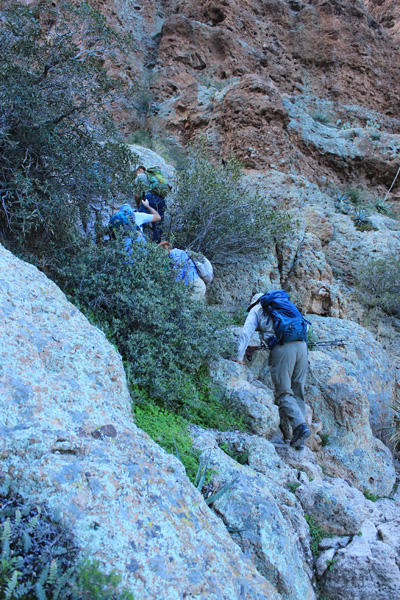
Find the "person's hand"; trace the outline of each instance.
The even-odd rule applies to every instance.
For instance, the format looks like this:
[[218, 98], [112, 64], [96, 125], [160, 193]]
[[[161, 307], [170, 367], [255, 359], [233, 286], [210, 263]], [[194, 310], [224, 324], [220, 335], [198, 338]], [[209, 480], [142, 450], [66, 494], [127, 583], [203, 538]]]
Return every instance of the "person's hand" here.
[[142, 202], [143, 206], [148, 209], [149, 207], [149, 201], [146, 199], [145, 198]]

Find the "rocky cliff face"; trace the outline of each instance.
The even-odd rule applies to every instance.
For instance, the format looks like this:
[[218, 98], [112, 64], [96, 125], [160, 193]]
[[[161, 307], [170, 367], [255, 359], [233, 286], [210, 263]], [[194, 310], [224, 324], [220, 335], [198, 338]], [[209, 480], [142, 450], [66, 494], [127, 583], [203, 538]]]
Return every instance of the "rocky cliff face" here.
[[[123, 127], [130, 132], [140, 126], [149, 128], [155, 136], [174, 139], [184, 143], [200, 133], [206, 134], [213, 151], [225, 157], [233, 150], [247, 167], [268, 170], [273, 167], [283, 171], [301, 173], [316, 183], [321, 176], [334, 181], [365, 178], [368, 183], [391, 185], [398, 162], [398, 140], [386, 137], [400, 132], [399, 103], [395, 92], [400, 82], [399, 47], [389, 33], [387, 18], [395, 31], [399, 21], [395, 3], [333, 0], [286, 1], [282, 0], [205, 2], [201, 4], [187, 0], [175, 0], [163, 3], [154, 1], [133, 4], [113, 1], [97, 5], [122, 30], [132, 32], [138, 49], [120, 71], [121, 77], [138, 81], [141, 87], [136, 99], [127, 102]], [[378, 126], [385, 135], [381, 144], [370, 143], [371, 129], [354, 142], [354, 151], [344, 151], [340, 138], [356, 138], [360, 134], [347, 129], [364, 127], [368, 124]], [[318, 131], [312, 117], [328, 120], [328, 126]], [[397, 164], [389, 164], [387, 153], [394, 158]], [[397, 149], [387, 150], [393, 140]]]
[[[255, 265], [240, 264], [217, 279], [208, 290], [209, 298], [232, 310], [244, 304], [252, 294], [268, 287], [285, 287], [304, 312], [312, 313], [313, 328], [322, 339], [345, 338], [346, 346], [311, 352], [307, 394], [312, 438], [304, 452], [296, 452], [281, 442], [266, 358], [260, 352], [246, 368], [223, 358], [213, 365], [212, 375], [249, 419], [252, 433], [192, 430], [197, 449], [210, 456], [215, 473], [209, 488], [215, 489], [235, 479], [235, 485], [210, 510], [187, 479], [179, 460], [167, 455], [133, 424], [121, 359], [99, 330], [93, 327], [41, 273], [0, 249], [0, 310], [2, 315], [0, 436], [3, 473], [10, 473], [24, 493], [60, 509], [76, 530], [82, 548], [119, 572], [138, 598], [246, 599], [251, 598], [310, 600], [319, 595], [336, 600], [392, 600], [400, 596], [400, 500], [393, 457], [380, 438], [392, 416], [390, 407], [397, 394], [398, 322], [387, 336], [381, 327], [362, 328], [362, 310], [353, 297], [354, 275], [370, 256], [384, 258], [389, 251], [400, 252], [400, 228], [397, 220], [375, 213], [367, 230], [357, 228], [347, 206], [338, 206], [333, 193], [351, 183], [381, 197], [388, 190], [400, 165], [400, 104], [396, 93], [400, 80], [398, 3], [390, 0], [206, 0], [202, 4], [187, 0], [110, 1], [103, 3], [92, 1], [116, 27], [133, 35], [137, 48], [112, 69], [126, 82], [138, 81], [139, 87], [116, 115], [126, 135], [142, 128], [172, 149], [204, 133], [212, 153], [221, 158], [234, 152], [245, 165], [244, 185], [261, 188], [270, 202], [294, 215], [299, 225], [293, 235], [271, 242], [267, 259]], [[136, 144], [132, 149], [150, 163], [159, 162], [159, 156]], [[400, 198], [398, 180], [389, 197], [398, 215]], [[163, 162], [163, 169], [173, 178], [173, 168]], [[390, 496], [373, 502], [364, 496]], [[246, 454], [246, 465], [233, 459]]]
[[[43, 274], [0, 247], [0, 309], [2, 318], [0, 362], [0, 448], [3, 474], [9, 474], [21, 493], [58, 511], [72, 526], [82, 549], [122, 574], [124, 584], [143, 600], [160, 598], [173, 600], [187, 596], [196, 599], [267, 599], [314, 600], [318, 575], [318, 589], [336, 599], [364, 598], [365, 556], [369, 556], [370, 595], [379, 600], [391, 600], [400, 593], [399, 549], [400, 545], [399, 494], [375, 504], [360, 492], [365, 489], [380, 495], [391, 494], [396, 475], [389, 450], [373, 435], [370, 424], [378, 414], [383, 419], [393, 396], [394, 372], [384, 368], [384, 350], [381, 364], [370, 344], [370, 334], [358, 326], [341, 320], [342, 331], [357, 340], [345, 349], [311, 353], [310, 404], [311, 447], [299, 452], [290, 448], [277, 436], [278, 422], [264, 356], [248, 368], [224, 359], [214, 366], [214, 377], [249, 418], [254, 435], [193, 429], [192, 433], [196, 446], [209, 457], [214, 473], [210, 486], [215, 490], [231, 482], [231, 489], [209, 509], [198, 491], [190, 484], [179, 461], [162, 450], [134, 425], [121, 359], [108, 342]], [[335, 319], [315, 318], [319, 329], [338, 327]], [[310, 535], [309, 522], [318, 527], [320, 546]], [[323, 447], [317, 432], [328, 432], [329, 444]], [[246, 452], [248, 464], [239, 464], [233, 457]], [[320, 554], [317, 563], [309, 548]]]

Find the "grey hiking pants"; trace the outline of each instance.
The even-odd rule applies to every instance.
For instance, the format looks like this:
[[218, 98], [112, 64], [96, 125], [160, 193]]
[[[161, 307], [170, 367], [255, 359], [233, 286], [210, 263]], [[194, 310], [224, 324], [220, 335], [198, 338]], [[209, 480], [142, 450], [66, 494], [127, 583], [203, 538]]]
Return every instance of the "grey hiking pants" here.
[[293, 430], [299, 425], [306, 422], [305, 416], [306, 412], [304, 397], [304, 390], [308, 367], [307, 344], [302, 341], [295, 341], [282, 345], [278, 345], [273, 348], [270, 353], [271, 376], [275, 390], [275, 400], [279, 407], [279, 411], [284, 413], [288, 418]]

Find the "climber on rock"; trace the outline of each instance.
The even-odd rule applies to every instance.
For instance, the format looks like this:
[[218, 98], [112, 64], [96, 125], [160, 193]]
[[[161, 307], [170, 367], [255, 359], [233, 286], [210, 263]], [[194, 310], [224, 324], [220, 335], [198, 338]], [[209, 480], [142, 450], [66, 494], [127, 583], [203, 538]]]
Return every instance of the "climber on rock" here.
[[173, 268], [177, 270], [176, 281], [181, 281], [186, 285], [193, 285], [193, 290], [191, 298], [193, 300], [201, 300], [204, 298], [206, 291], [206, 285], [199, 275], [194, 262], [185, 251], [174, 247], [168, 241], [164, 241], [159, 244], [163, 248], [168, 252]]
[[[159, 169], [155, 167], [151, 167], [147, 169], [141, 164], [136, 170], [135, 189], [135, 202], [140, 213], [149, 213], [148, 205], [153, 209], [160, 215], [160, 221], [152, 223], [153, 241], [160, 243], [162, 238], [162, 224], [164, 220], [164, 212], [166, 208], [166, 197], [170, 191], [170, 187]], [[147, 200], [148, 206], [145, 202]]]
[[254, 295], [247, 309], [249, 313], [244, 324], [239, 340], [236, 362], [244, 365], [244, 358], [247, 347], [252, 338], [255, 331], [259, 331], [263, 344], [270, 352], [271, 377], [275, 388], [275, 400], [278, 405], [281, 419], [281, 429], [284, 433], [286, 421], [290, 423], [293, 433], [290, 445], [298, 449], [304, 449], [304, 442], [311, 434], [306, 423], [306, 407], [304, 397], [304, 390], [308, 367], [308, 358], [306, 336], [308, 323], [297, 309], [289, 300], [288, 294], [281, 289], [264, 294], [260, 293]]

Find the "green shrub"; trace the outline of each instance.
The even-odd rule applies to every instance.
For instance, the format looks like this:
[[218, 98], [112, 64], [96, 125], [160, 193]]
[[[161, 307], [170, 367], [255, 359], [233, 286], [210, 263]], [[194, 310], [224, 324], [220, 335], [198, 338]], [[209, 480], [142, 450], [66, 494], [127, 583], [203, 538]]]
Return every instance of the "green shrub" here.
[[308, 524], [310, 533], [311, 541], [310, 547], [312, 552], [315, 557], [318, 557], [321, 553], [319, 548], [319, 544], [322, 539], [326, 538], [333, 537], [332, 534], [325, 533], [320, 525], [316, 522], [315, 518], [311, 515], [305, 514], [304, 517]]
[[175, 281], [175, 273], [170, 264], [168, 254], [161, 248], [153, 244], [134, 243], [131, 255], [125, 252], [122, 242], [118, 240], [104, 247], [98, 247], [88, 244], [72, 255], [57, 274], [57, 280], [75, 304], [95, 315], [97, 321], [118, 348], [124, 360], [130, 386], [145, 389], [150, 397], [157, 399], [170, 409], [179, 410], [184, 417], [189, 418], [197, 413], [206, 404], [199, 391], [198, 380], [200, 372], [211, 358], [231, 349], [231, 334], [225, 327], [226, 320], [222, 312], [209, 307], [203, 302], [190, 301], [190, 287]]
[[400, 259], [395, 251], [383, 258], [366, 260], [359, 268], [357, 280], [360, 300], [368, 309], [379, 308], [388, 314], [396, 317], [400, 317], [400, 306], [399, 302], [400, 292]]
[[376, 502], [378, 499], [378, 497], [369, 490], [366, 488], [364, 488], [363, 492], [366, 499], [371, 500], [369, 501]]
[[364, 197], [364, 192], [362, 189], [354, 187], [348, 186], [347, 189], [347, 195], [350, 200], [353, 204], [357, 206], [358, 205], [363, 201]]
[[345, 192], [341, 192], [337, 190], [334, 193], [334, 195], [335, 207], [337, 211], [343, 214], [347, 214], [350, 212], [351, 208], [351, 201], [349, 195]]
[[330, 434], [328, 433], [318, 432], [318, 436], [320, 437], [321, 442], [321, 446], [324, 447], [328, 446], [330, 443]]
[[380, 197], [375, 197], [373, 200], [372, 205], [373, 209], [380, 214], [387, 216], [391, 218], [396, 218], [395, 213], [394, 213], [392, 204], [391, 204], [384, 199]]
[[209, 159], [204, 145], [200, 144], [190, 149], [186, 167], [178, 172], [178, 177], [176, 197], [170, 211], [170, 226], [169, 237], [173, 237], [177, 246], [191, 249], [206, 255], [217, 268], [236, 263], [239, 258], [250, 260], [265, 256], [267, 245], [275, 235], [290, 230], [292, 224], [289, 215], [270, 206], [264, 193], [246, 190], [241, 182], [242, 173], [239, 163], [232, 157], [224, 163], [213, 164]]
[[105, 18], [85, 2], [76, 5], [63, 1], [56, 3], [45, 2], [29, 7], [13, 0], [2, 4], [0, 35], [2, 58], [0, 70], [0, 128], [2, 205], [0, 211], [0, 236], [16, 251], [36, 257], [41, 268], [53, 265], [54, 255], [60, 250], [79, 243], [78, 227], [85, 229], [92, 203], [119, 201], [131, 193], [133, 173], [131, 169], [132, 156], [125, 146], [107, 140], [115, 133], [107, 109], [118, 89], [118, 83], [108, 79], [102, 64], [105, 58], [110, 59], [120, 40], [105, 23]]
[[0, 489], [0, 545], [1, 549], [0, 572], [0, 595], [5, 600], [43, 600], [47, 598], [55, 600], [133, 600], [133, 596], [128, 592], [119, 592], [121, 578], [113, 573], [105, 574], [100, 567], [100, 563], [82, 559], [77, 545], [70, 531], [50, 511], [45, 505], [32, 504], [11, 488], [8, 477], [2, 481]]
[[[398, 451], [400, 448], [400, 399], [396, 398], [392, 406], [395, 414], [394, 419], [393, 430], [391, 434], [390, 438], [394, 445]], [[392, 492], [393, 494], [397, 489], [399, 484], [397, 481]]]
[[317, 112], [312, 115], [313, 120], [320, 123], [325, 124], [329, 123], [330, 122], [330, 118], [328, 114], [324, 112]]
[[192, 482], [194, 483], [199, 463], [199, 453], [194, 451], [192, 447], [192, 440], [188, 430], [188, 422], [181, 417], [164, 409], [158, 407], [150, 403], [144, 403], [142, 404], [136, 404], [134, 408], [135, 420], [138, 426], [142, 429], [147, 432], [150, 437], [170, 454], [176, 455], [185, 467], [187, 475]]

